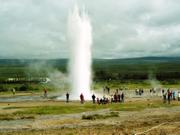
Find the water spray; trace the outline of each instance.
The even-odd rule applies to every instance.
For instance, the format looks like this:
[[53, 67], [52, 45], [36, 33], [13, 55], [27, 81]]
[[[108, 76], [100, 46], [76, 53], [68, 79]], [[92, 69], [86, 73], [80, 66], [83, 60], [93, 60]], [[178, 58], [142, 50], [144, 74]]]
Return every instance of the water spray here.
[[70, 55], [68, 67], [69, 73], [69, 78], [71, 86], [72, 92], [71, 97], [74, 99], [79, 99], [80, 94], [82, 93], [84, 95], [85, 99], [91, 99], [91, 94], [90, 90], [91, 84], [91, 66], [92, 60], [91, 55], [92, 35], [92, 29], [89, 17], [88, 16], [84, 10], [80, 13], [79, 9], [76, 5], [74, 9], [70, 14], [68, 18], [68, 39], [69, 43]]

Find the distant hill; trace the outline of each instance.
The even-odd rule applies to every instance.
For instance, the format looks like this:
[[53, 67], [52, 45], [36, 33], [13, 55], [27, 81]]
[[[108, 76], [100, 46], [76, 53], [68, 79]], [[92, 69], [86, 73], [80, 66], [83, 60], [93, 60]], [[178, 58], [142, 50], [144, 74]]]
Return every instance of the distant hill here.
[[67, 59], [53, 59], [49, 60], [45, 59], [0, 59], [0, 66], [7, 65], [17, 66], [17, 65], [21, 66], [25, 66], [30, 64], [33, 63], [38, 63], [42, 62], [54, 65], [62, 64], [66, 64], [67, 63]]
[[[95, 63], [95, 64], [99, 62], [101, 63], [102, 62], [107, 62], [108, 65], [108, 63], [125, 64], [130, 64], [141, 63], [145, 63], [143, 62], [150, 63], [148, 62], [152, 63], [155, 62], [153, 63], [161, 62], [159, 63], [170, 62], [180, 62], [180, 57], [141, 57], [137, 58], [132, 58], [116, 59], [93, 59], [93, 63]], [[69, 59], [48, 59], [50, 60], [46, 59], [0, 59], [0, 66], [5, 65], [27, 65], [31, 63], [45, 62], [50, 64], [55, 65], [67, 64], [68, 60]]]
[[114, 62], [129, 63], [130, 65], [131, 61], [133, 63], [139, 62], [137, 63], [142, 62], [180, 62], [180, 57], [141, 57], [137, 58], [132, 58], [118, 59], [95, 59], [95, 61], [101, 61]]
[[[93, 77], [98, 80], [99, 79], [121, 79], [119, 80], [128, 79], [148, 79], [150, 74], [153, 74], [155, 78], [160, 79], [158, 80], [169, 79], [180, 79], [180, 57], [143, 57], [142, 58], [138, 58], [116, 59], [93, 59], [92, 72], [93, 70]], [[0, 59], [0, 79], [3, 78], [19, 76], [23, 77], [27, 75], [28, 74], [32, 76], [46, 76], [46, 72], [48, 67], [50, 67], [48, 65], [63, 72], [67, 72], [67, 66], [68, 60], [66, 59], [40, 60], [42, 59]], [[36, 66], [41, 63], [45, 63], [44, 64], [42, 71], [35, 72], [29, 70], [29, 65], [34, 66]]]

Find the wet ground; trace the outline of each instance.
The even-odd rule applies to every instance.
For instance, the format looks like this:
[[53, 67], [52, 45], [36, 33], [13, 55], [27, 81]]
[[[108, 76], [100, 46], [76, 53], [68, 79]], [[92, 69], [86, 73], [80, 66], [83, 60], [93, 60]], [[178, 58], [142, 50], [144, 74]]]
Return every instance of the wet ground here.
[[[32, 101], [38, 101], [51, 100], [62, 101], [66, 100], [66, 98], [65, 94], [63, 95], [62, 95], [58, 93], [52, 93], [48, 94], [48, 96], [46, 99], [43, 94], [44, 93], [33, 94], [35, 93], [16, 93], [16, 95], [4, 95], [0, 96], [0, 102], [15, 102]], [[136, 95], [134, 90], [127, 90], [129, 91], [124, 91], [126, 98], [143, 98], [160, 97], [162, 95], [161, 92], [153, 93], [150, 94], [148, 90], [147, 90], [141, 95]], [[99, 93], [98, 92], [99, 98], [102, 98], [103, 96], [104, 95], [108, 97], [111, 97], [106, 95], [108, 94], [103, 94], [103, 92]], [[114, 95], [112, 94], [114, 93], [110, 94], [110, 95]], [[71, 100], [71, 96], [70, 94], [70, 98]]]

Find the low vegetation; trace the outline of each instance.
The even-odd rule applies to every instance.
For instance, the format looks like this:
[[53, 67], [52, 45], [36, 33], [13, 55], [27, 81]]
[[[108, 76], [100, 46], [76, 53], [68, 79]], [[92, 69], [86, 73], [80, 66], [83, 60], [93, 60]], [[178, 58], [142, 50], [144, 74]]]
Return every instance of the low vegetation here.
[[169, 105], [170, 104], [163, 104], [161, 100], [157, 100], [159, 101], [148, 101], [144, 102], [138, 101], [134, 102], [116, 103], [111, 104], [99, 105], [95, 104], [95, 105], [90, 102], [88, 102], [82, 105], [79, 103], [71, 103], [67, 104], [61, 103], [57, 104], [52, 104], [51, 106], [47, 106], [46, 103], [41, 103], [41, 105], [35, 105], [26, 107], [26, 106], [14, 106], [3, 108], [6, 110], [11, 110], [13, 109], [18, 110], [13, 113], [15, 115], [35, 115], [54, 114], [65, 114], [80, 113], [90, 111], [94, 111], [104, 109], [109, 109], [114, 112], [115, 111], [140, 111], [144, 109], [153, 108], [168, 107], [179, 106], [179, 102], [174, 102]]
[[85, 120], [91, 120], [104, 119], [115, 117], [119, 117], [119, 113], [117, 112], [111, 112], [108, 114], [94, 114], [86, 115], [82, 115], [82, 119]]
[[0, 114], [0, 120], [5, 120], [9, 121], [10, 120], [14, 120], [27, 119], [35, 119], [35, 116], [33, 115], [21, 115], [7, 114]]

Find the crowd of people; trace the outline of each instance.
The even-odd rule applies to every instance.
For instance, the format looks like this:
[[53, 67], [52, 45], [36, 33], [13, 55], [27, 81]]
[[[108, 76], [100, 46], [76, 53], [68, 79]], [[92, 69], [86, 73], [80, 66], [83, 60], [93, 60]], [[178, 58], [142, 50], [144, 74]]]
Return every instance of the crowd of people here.
[[[114, 90], [110, 92], [110, 88], [108, 86], [104, 86], [106, 87], [103, 87], [103, 94], [101, 94], [105, 96], [99, 97], [93, 93], [92, 96], [92, 100], [93, 104], [101, 104], [116, 103], [120, 103], [124, 102], [125, 95], [122, 88]], [[169, 104], [172, 102], [170, 101], [176, 100], [180, 101], [180, 91], [168, 89], [158, 89], [153, 88], [149, 89], [149, 90], [151, 97], [155, 92], [156, 94], [158, 93], [162, 95], [163, 103], [167, 103]], [[135, 89], [135, 95], [142, 96], [144, 93], [144, 89], [140, 88], [141, 89]], [[48, 98], [48, 91], [45, 87], [43, 90], [43, 96], [44, 98]], [[85, 101], [85, 98], [82, 92], [79, 97], [80, 98], [80, 102], [82, 105]], [[70, 97], [70, 95], [67, 91], [66, 96], [66, 101], [68, 104]], [[14, 88], [12, 89], [11, 90], [13, 95], [15, 95], [16, 91]], [[111, 93], [114, 92], [114, 94]], [[147, 90], [146, 93], [148, 92]]]
[[[97, 96], [94, 94], [91, 95], [93, 104], [104, 104], [113, 103], [124, 102], [124, 94], [123, 90], [117, 89], [116, 88], [116, 92], [114, 94], [110, 95], [110, 92], [108, 95], [107, 93], [102, 97], [101, 98]], [[83, 93], [81, 93], [79, 97], [80, 98], [80, 102], [82, 105], [85, 101], [85, 99]], [[67, 104], [69, 101], [69, 97], [70, 95], [67, 91], [66, 96], [66, 100]], [[110, 90], [108, 87], [107, 90]]]
[[116, 102], [114, 103], [120, 102], [124, 102], [124, 93], [121, 89], [119, 93], [118, 89], [116, 89], [116, 91], [112, 98], [111, 97], [111, 102]]
[[[116, 89], [114, 93], [115, 94], [111, 94], [110, 92], [110, 88], [106, 86], [107, 87], [104, 87], [103, 91], [104, 95], [105, 96], [101, 97], [96, 96], [98, 95], [92, 94], [92, 100], [93, 104], [100, 104], [117, 103], [124, 102], [125, 95], [122, 89]], [[161, 92], [163, 99], [163, 103], [168, 103], [170, 104], [172, 100], [176, 100], [180, 101], [180, 91], [178, 92], [174, 90], [166, 89], [168, 90], [162, 89], [161, 88]], [[140, 89], [135, 89], [135, 94], [137, 95], [141, 95], [139, 96], [143, 95], [144, 91], [141, 87]], [[85, 101], [85, 98], [82, 92], [79, 97], [80, 98], [80, 102], [82, 105]], [[70, 95], [67, 91], [66, 96], [66, 100], [67, 104], [69, 101]], [[155, 93], [156, 93], [156, 89], [153, 88], [149, 90], [150, 94]], [[47, 89], [44, 88], [44, 98], [47, 98]], [[13, 94], [15, 94], [15, 93], [12, 89]]]
[[[167, 103], [171, 104], [169, 103], [173, 100], [177, 100], [180, 101], [180, 90], [178, 93], [176, 90], [172, 90], [168, 89], [167, 90], [159, 88], [158, 89], [152, 88], [149, 90], [150, 94], [151, 95], [156, 93], [158, 96], [158, 92], [159, 94], [161, 90], [161, 94], [163, 98], [163, 103], [169, 102]], [[135, 93], [136, 95], [140, 95], [141, 96], [144, 92], [144, 90], [142, 89], [135, 89]]]
[[151, 88], [150, 90], [150, 94], [155, 93], [156, 93], [156, 89], [155, 88]]
[[163, 88], [162, 90], [163, 102], [164, 104], [165, 102], [166, 104], [167, 100], [170, 105], [171, 100], [176, 100], [177, 98], [179, 102], [180, 100], [180, 92], [177, 93], [174, 89], [174, 91], [169, 89], [168, 88], [166, 92]]
[[144, 92], [145, 91], [141, 88], [139, 89], [135, 89], [135, 94], [138, 95], [142, 95]]

